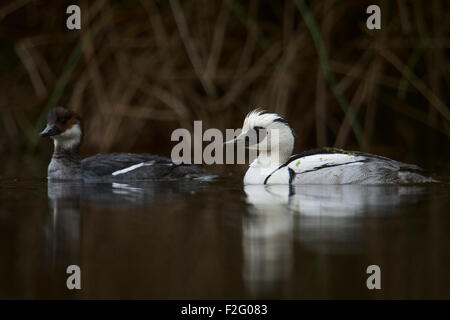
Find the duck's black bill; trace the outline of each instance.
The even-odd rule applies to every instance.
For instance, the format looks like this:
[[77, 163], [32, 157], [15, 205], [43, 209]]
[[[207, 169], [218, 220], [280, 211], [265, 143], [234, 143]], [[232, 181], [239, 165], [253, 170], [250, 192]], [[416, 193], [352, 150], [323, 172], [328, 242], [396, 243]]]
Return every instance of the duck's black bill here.
[[39, 134], [42, 137], [46, 137], [53, 136], [59, 134], [59, 132], [58, 128], [54, 125], [47, 124], [46, 128]]

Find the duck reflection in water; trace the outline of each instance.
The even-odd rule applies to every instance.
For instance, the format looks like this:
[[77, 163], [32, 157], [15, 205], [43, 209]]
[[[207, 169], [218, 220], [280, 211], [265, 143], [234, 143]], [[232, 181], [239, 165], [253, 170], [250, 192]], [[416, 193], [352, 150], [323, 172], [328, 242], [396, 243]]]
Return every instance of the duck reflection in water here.
[[138, 181], [130, 183], [87, 183], [72, 181], [48, 181], [48, 195], [50, 203], [50, 211], [45, 223], [44, 230], [46, 239], [48, 260], [51, 266], [56, 267], [66, 266], [80, 262], [80, 249], [82, 229], [82, 203], [95, 208], [122, 209], [150, 208], [156, 201], [170, 197], [176, 194], [197, 192], [205, 190], [206, 186], [203, 182], [187, 181], [182, 184], [168, 181]]
[[347, 185], [245, 185], [244, 189], [247, 196], [247, 202], [252, 205], [243, 223], [244, 278], [250, 291], [256, 296], [263, 297], [282, 288], [285, 280], [292, 279], [294, 260], [294, 242], [298, 241], [302, 249], [321, 255], [332, 254], [357, 254], [364, 250], [364, 235], [367, 224], [387, 217], [398, 211], [398, 205], [420, 201], [427, 192], [423, 187], [413, 186], [369, 186]]
[[80, 196], [83, 184], [75, 182], [48, 182], [47, 190], [50, 203], [50, 211], [44, 227], [47, 247], [47, 254], [50, 265], [55, 267], [61, 263], [66, 265], [73, 264], [79, 261], [80, 235], [81, 224], [80, 203]]

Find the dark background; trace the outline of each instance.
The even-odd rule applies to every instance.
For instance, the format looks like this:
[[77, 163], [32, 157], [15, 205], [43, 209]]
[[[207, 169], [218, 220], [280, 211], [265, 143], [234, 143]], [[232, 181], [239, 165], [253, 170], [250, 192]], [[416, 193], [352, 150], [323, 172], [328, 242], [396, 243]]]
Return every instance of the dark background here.
[[[222, 129], [240, 127], [246, 113], [258, 106], [279, 113], [289, 121], [297, 133], [296, 152], [309, 148], [331, 146], [368, 151], [411, 163], [416, 163], [440, 175], [450, 172], [450, 113], [448, 108], [450, 25], [448, 18], [450, 2], [445, 0], [421, 1], [301, 1], [238, 0], [154, 1], [55, 1], [11, 0], [0, 4], [0, 151], [2, 162], [0, 174], [4, 176], [45, 176], [53, 144], [38, 138], [38, 132], [44, 127], [47, 110], [56, 105], [63, 105], [81, 114], [85, 120], [84, 156], [111, 151], [148, 152], [169, 156], [174, 143], [170, 141], [171, 132], [180, 126], [192, 130], [194, 120], [203, 120], [203, 130], [212, 127]], [[74, 3], [81, 7], [82, 26], [80, 32], [66, 29], [66, 7]], [[366, 9], [371, 3], [381, 6], [382, 30], [366, 29]], [[229, 171], [230, 166], [215, 165], [211, 170], [221, 173]]]

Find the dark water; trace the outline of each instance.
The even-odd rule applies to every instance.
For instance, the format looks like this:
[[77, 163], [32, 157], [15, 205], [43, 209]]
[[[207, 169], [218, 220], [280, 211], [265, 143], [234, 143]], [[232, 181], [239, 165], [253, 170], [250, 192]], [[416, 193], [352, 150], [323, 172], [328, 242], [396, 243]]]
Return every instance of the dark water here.
[[[201, 183], [149, 183], [84, 185], [77, 183], [49, 183], [44, 179], [4, 179], [0, 181], [0, 298], [270, 298], [450, 298], [450, 187], [444, 184], [429, 186], [302, 186], [291, 189], [285, 186], [253, 186], [244, 188], [240, 178]], [[73, 264], [81, 266], [82, 291], [66, 289], [66, 267]], [[366, 267], [373, 264], [381, 267], [381, 290], [368, 290], [366, 286]]]

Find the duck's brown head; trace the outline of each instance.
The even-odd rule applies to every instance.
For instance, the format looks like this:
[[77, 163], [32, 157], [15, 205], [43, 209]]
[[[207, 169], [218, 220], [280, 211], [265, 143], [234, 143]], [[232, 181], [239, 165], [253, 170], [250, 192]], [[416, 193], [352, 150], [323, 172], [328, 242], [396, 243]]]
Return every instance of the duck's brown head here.
[[62, 107], [55, 107], [48, 112], [47, 119], [47, 126], [40, 134], [41, 137], [50, 137], [55, 140], [55, 145], [58, 145], [64, 148], [70, 148], [81, 143], [83, 134], [82, 131], [82, 118], [76, 113]]

